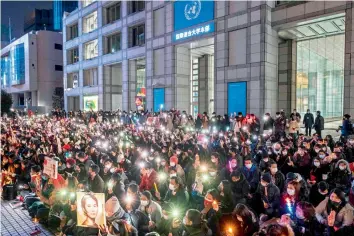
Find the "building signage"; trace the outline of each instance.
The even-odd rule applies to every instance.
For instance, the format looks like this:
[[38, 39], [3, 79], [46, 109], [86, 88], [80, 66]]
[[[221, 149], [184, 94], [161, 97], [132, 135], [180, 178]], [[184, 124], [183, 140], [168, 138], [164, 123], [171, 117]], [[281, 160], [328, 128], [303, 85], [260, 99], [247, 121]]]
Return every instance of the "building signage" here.
[[215, 26], [214, 27], [214, 22], [210, 22], [212, 23], [209, 23], [193, 27], [184, 30], [178, 31], [173, 33], [173, 41], [179, 41], [191, 38], [198, 35], [199, 36], [209, 33], [214, 32]]
[[86, 111], [90, 111], [92, 109], [93, 111], [97, 111], [98, 109], [98, 96], [96, 95], [92, 96], [85, 96], [83, 97], [84, 101], [84, 110]]
[[206, 22], [210, 21], [214, 19], [214, 1], [202, 0], [193, 0], [187, 1], [183, 0], [179, 0], [174, 2], [174, 30], [177, 31], [183, 29]]

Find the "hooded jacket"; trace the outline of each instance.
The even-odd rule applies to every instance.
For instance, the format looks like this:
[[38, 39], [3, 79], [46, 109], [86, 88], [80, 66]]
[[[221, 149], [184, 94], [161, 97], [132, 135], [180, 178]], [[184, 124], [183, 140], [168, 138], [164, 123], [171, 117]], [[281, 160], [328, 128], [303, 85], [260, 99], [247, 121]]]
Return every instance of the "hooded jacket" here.
[[240, 180], [236, 182], [231, 181], [231, 187], [233, 194], [233, 198], [235, 201], [236, 202], [242, 199], [245, 199], [250, 192], [250, 186], [248, 182], [243, 174], [240, 175]]
[[[341, 189], [343, 191], [347, 191], [350, 189], [351, 185], [351, 171], [349, 167], [349, 163], [345, 160], [342, 159], [336, 162], [335, 168], [329, 175], [329, 177], [328, 182], [332, 185], [336, 187]], [[345, 163], [346, 165], [346, 169], [342, 171], [342, 170], [339, 169], [339, 164], [341, 163]]]

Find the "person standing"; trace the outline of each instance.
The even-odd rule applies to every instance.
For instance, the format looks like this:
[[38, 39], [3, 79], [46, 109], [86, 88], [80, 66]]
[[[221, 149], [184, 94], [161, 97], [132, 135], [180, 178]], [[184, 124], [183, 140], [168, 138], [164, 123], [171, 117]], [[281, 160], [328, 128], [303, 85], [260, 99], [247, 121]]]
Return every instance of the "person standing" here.
[[324, 119], [322, 115], [321, 117], [321, 112], [319, 111], [317, 111], [317, 117], [316, 117], [314, 126], [315, 130], [319, 137], [321, 137], [321, 131], [324, 130]]
[[303, 121], [304, 126], [305, 124], [305, 128], [306, 136], [311, 136], [312, 127], [314, 124], [314, 117], [312, 113], [310, 113], [310, 109], [307, 109], [307, 113], [305, 115]]

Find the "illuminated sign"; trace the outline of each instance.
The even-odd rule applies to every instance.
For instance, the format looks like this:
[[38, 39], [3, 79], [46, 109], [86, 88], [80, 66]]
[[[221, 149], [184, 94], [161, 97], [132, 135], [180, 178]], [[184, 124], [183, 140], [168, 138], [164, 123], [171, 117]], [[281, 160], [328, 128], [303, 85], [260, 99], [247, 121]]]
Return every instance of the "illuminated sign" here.
[[86, 111], [90, 111], [92, 109], [93, 111], [97, 111], [98, 109], [98, 96], [96, 95], [92, 96], [85, 96], [83, 97], [84, 101], [84, 110]]
[[214, 32], [215, 29], [214, 22], [212, 22], [207, 24], [196, 26], [197, 27], [192, 27], [188, 29], [179, 31], [173, 33], [173, 41], [178, 41], [190, 38], [198, 35], [198, 36], [207, 34], [213, 32]]
[[214, 1], [194, 0], [187, 1], [183, 0], [179, 0], [174, 2], [174, 29], [175, 31], [190, 27], [198, 24], [213, 20], [214, 18]]

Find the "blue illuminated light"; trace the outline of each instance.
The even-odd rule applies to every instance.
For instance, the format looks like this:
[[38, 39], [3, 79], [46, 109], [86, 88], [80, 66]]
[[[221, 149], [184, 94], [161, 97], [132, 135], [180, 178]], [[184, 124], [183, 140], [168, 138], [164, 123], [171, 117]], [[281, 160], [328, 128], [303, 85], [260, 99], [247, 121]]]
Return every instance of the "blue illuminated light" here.
[[214, 32], [215, 28], [214, 23], [213, 21], [212, 23], [210, 23], [193, 27], [191, 27], [191, 28], [179, 31], [173, 33], [173, 41], [179, 41], [191, 38], [192, 37], [199, 36]]

